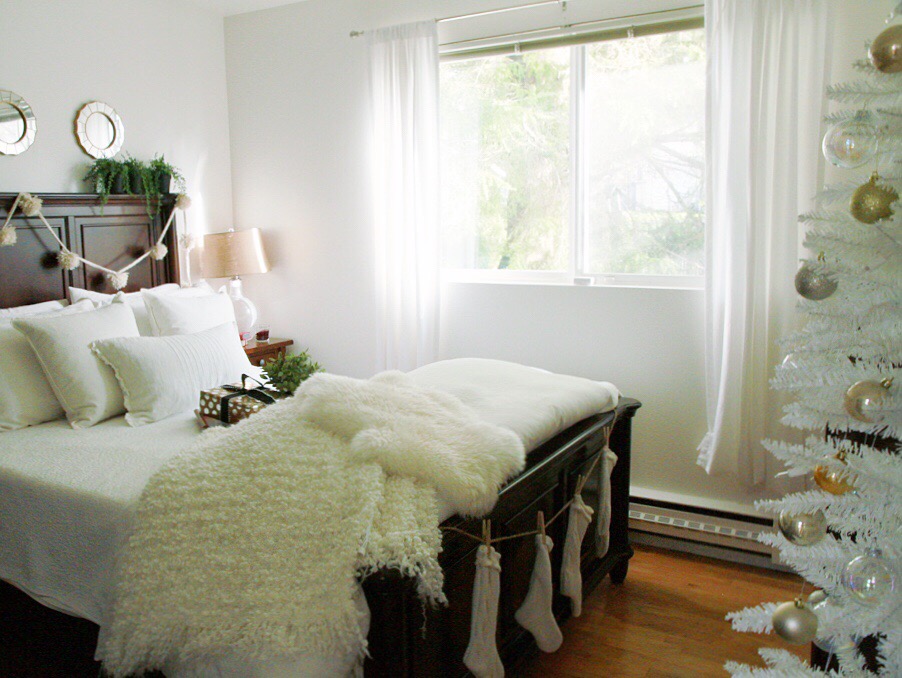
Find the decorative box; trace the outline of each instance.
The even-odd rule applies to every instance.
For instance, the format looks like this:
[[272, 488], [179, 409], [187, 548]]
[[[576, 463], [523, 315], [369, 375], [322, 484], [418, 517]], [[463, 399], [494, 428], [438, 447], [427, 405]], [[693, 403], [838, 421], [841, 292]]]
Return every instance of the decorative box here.
[[261, 387], [253, 388], [247, 388], [246, 377], [243, 384], [231, 384], [201, 391], [198, 416], [206, 420], [211, 419], [227, 424], [233, 424], [247, 418], [275, 401], [281, 395]]

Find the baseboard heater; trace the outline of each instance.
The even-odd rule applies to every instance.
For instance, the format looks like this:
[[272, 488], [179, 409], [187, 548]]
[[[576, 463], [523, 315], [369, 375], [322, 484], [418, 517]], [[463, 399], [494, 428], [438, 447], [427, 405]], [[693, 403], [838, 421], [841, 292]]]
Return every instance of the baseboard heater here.
[[748, 564], [778, 569], [786, 569], [775, 557], [772, 548], [757, 541], [760, 532], [771, 532], [774, 528], [773, 521], [767, 518], [761, 518], [634, 497], [630, 502], [629, 519], [630, 539], [635, 543], [643, 543]]

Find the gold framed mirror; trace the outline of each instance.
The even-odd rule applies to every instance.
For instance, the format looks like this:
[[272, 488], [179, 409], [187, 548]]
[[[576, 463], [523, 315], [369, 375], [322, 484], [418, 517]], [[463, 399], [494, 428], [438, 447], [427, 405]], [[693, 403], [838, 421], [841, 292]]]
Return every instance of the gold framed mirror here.
[[113, 108], [102, 102], [95, 101], [87, 103], [80, 109], [75, 122], [75, 133], [81, 147], [89, 155], [94, 158], [110, 158], [120, 151], [124, 142], [124, 127], [120, 117]]
[[22, 153], [30, 147], [34, 141], [36, 134], [36, 118], [30, 105], [22, 97], [11, 91], [0, 89], [0, 154], [9, 155], [16, 155]]

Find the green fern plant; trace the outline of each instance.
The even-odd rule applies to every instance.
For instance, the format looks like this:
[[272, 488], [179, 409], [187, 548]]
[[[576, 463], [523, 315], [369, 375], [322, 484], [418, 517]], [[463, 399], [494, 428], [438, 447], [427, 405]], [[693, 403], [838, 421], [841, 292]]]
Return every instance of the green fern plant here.
[[285, 354], [264, 365], [263, 369], [268, 381], [267, 386], [273, 388], [279, 392], [288, 395], [293, 395], [302, 382], [323, 369], [319, 364], [311, 359], [307, 350], [297, 354], [291, 355]]

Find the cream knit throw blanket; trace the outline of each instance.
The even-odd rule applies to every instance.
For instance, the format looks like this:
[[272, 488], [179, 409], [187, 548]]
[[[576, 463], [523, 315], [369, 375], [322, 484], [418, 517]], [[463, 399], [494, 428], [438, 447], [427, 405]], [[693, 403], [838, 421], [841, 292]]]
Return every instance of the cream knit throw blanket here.
[[366, 651], [353, 598], [357, 574], [391, 566], [417, 578], [420, 592], [426, 601], [444, 602], [438, 557], [441, 541], [436, 504], [436, 489], [459, 513], [480, 514], [492, 509], [501, 483], [523, 468], [525, 454], [519, 438], [511, 431], [485, 423], [453, 396], [414, 385], [404, 374], [389, 371], [365, 381], [320, 374], [307, 381], [295, 397], [273, 405], [236, 426], [212, 430], [151, 478], [137, 505], [133, 531], [121, 553], [119, 578], [109, 624], [104, 626], [97, 650], [106, 670], [116, 677], [160, 667], [169, 662], [221, 657], [236, 652], [263, 660], [304, 652], [319, 655]]

